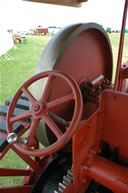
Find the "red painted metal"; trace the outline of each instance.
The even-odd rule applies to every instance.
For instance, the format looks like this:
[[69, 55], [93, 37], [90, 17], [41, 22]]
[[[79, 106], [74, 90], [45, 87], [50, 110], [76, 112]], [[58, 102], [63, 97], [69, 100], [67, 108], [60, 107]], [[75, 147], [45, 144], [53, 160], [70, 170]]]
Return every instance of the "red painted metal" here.
[[123, 64], [121, 69], [120, 76], [122, 80], [125, 79], [127, 79], [128, 77], [128, 60], [127, 62]]
[[[24, 129], [19, 133], [20, 136], [24, 134], [29, 127], [30, 124], [26, 122], [22, 121], [17, 122], [22, 125], [23, 125]], [[8, 151], [11, 147], [12, 147], [9, 143], [6, 148], [0, 153], [0, 161]], [[0, 132], [0, 136], [4, 138], [7, 138], [7, 133], [4, 133]], [[6, 117], [2, 116], [0, 116], [1, 121], [2, 120], [6, 120]]]
[[126, 79], [128, 79], [128, 62], [127, 62], [123, 64], [122, 64], [120, 72], [120, 80], [118, 88], [119, 88], [119, 92], [120, 91], [126, 92], [125, 91], [127, 92], [126, 87], [127, 86], [126, 83]]
[[[11, 145], [8, 145], [0, 154], [0, 160], [2, 160], [2, 159], [11, 147]], [[2, 136], [2, 134], [0, 133], [1, 138]]]
[[[23, 185], [15, 187], [0, 188], [0, 192], [5, 193], [22, 193], [20, 192], [30, 193], [33, 185], [37, 179], [39, 175], [53, 158], [55, 152], [63, 148], [71, 139], [70, 151], [72, 147], [73, 169], [73, 180], [65, 189], [62, 193], [85, 193], [92, 180], [93, 180], [106, 187], [115, 193], [128, 193], [128, 169], [127, 165], [128, 161], [128, 121], [127, 117], [128, 113], [128, 95], [122, 92], [117, 92], [117, 90], [122, 91], [125, 79], [128, 78], [128, 63], [124, 64], [121, 69], [121, 64], [123, 48], [124, 32], [127, 12], [128, 0], [126, 0], [125, 5], [120, 42], [117, 68], [114, 89], [111, 83], [112, 71], [112, 60], [111, 49], [109, 46], [109, 41], [103, 31], [103, 30], [96, 26], [92, 27], [92, 25], [85, 28], [82, 24], [79, 29], [77, 29], [69, 39], [56, 62], [55, 68], [63, 72], [50, 71], [38, 74], [32, 77], [19, 88], [10, 105], [7, 118], [8, 133], [13, 132], [13, 123], [17, 122], [24, 124], [25, 130], [18, 135], [21, 136], [26, 131], [28, 130], [28, 144], [24, 145], [17, 143], [13, 145], [9, 145], [6, 151], [11, 148], [29, 165], [29, 169], [0, 169], [0, 176], [24, 176]], [[56, 142], [44, 149], [39, 149], [39, 144], [35, 137], [36, 130], [41, 119], [45, 121], [54, 135], [56, 136]], [[22, 93], [26, 95], [31, 103], [32, 107], [29, 111], [20, 115], [14, 117], [13, 113], [17, 102]], [[31, 93], [28, 88], [32, 83], [42, 78], [48, 78], [48, 81], [39, 101], [37, 101]], [[115, 163], [108, 159], [105, 159], [101, 153], [105, 144], [108, 144], [111, 150], [118, 149], [118, 156], [119, 162]], [[66, 128], [64, 134], [56, 124], [49, 116], [48, 112], [52, 113], [53, 118], [59, 119], [55, 115], [61, 115], [61, 122], [64, 122], [65, 128]], [[83, 104], [81, 93], [81, 91], [86, 83], [86, 89], [83, 93], [87, 91], [87, 101]], [[22, 120], [29, 117], [33, 117], [31, 124], [25, 124]], [[102, 90], [96, 93], [98, 87]], [[29, 156], [34, 156], [37, 158], [33, 159]]]
[[85, 120], [81, 121], [81, 124], [79, 129], [75, 134], [73, 138], [73, 184], [74, 190], [73, 188], [73, 193], [81, 192], [85, 193], [91, 180], [94, 180], [98, 182], [108, 188], [114, 192], [119, 193], [124, 193], [128, 192], [128, 168], [112, 162], [101, 157], [96, 155], [100, 154], [102, 147], [103, 141], [108, 143], [112, 149], [118, 147], [119, 158], [123, 163], [128, 161], [128, 139], [127, 141], [128, 132], [127, 127], [128, 123], [127, 119], [128, 111], [128, 95], [110, 90], [106, 90], [102, 95], [100, 109], [90, 117], [87, 121]]
[[[82, 25], [77, 29], [76, 29], [68, 40], [59, 57], [56, 62], [54, 70], [55, 69], [62, 71], [71, 76], [76, 80], [78, 84], [84, 79], [88, 81], [90, 81], [103, 74], [104, 78], [105, 79], [109, 79], [111, 82], [112, 74], [113, 63], [111, 47], [109, 39], [102, 27], [93, 23], [90, 23], [86, 25]], [[56, 87], [59, 86], [59, 82], [58, 84], [54, 89], [58, 89]], [[64, 92], [60, 86], [61, 92]], [[56, 91], [54, 95], [58, 93]], [[51, 96], [54, 97], [56, 96]]]
[[100, 157], [101, 156], [96, 156], [92, 159], [91, 164], [88, 168], [85, 168], [85, 175], [86, 175], [90, 178], [94, 180], [108, 188], [114, 192], [119, 193], [127, 193], [128, 191], [128, 168], [124, 167], [121, 166], [110, 161]]
[[[102, 132], [102, 139], [110, 144], [111, 148], [118, 147], [119, 155], [120, 160], [128, 161], [128, 153], [127, 155], [128, 149], [128, 142], [127, 138], [128, 134], [128, 128], [127, 130], [128, 121], [127, 117], [128, 113], [128, 98], [127, 94], [119, 93], [121, 92], [116, 92], [109, 90], [105, 92], [104, 92], [101, 103], [101, 108], [100, 113], [104, 114], [103, 115], [103, 118], [102, 123], [103, 121]], [[110, 134], [111, 132], [111, 136]]]
[[37, 174], [41, 174], [39, 173], [43, 170], [42, 169], [39, 164], [37, 161], [37, 163], [30, 157], [24, 154], [19, 151], [13, 146], [11, 147], [16, 154], [20, 157], [22, 158], [20, 159], [22, 159], [34, 170]]
[[[24, 176], [23, 184], [25, 185], [34, 184], [39, 175], [39, 173], [35, 172], [37, 171], [33, 169], [33, 171], [30, 165], [27, 169], [27, 170], [31, 170], [31, 175], [27, 176]], [[36, 161], [36, 165], [37, 164], [41, 167], [41, 171], [43, 171], [53, 158], [53, 156], [49, 155], [51, 156], [46, 156], [39, 159], [37, 163], [37, 159]]]
[[48, 34], [48, 28], [47, 28], [40, 27], [36, 28], [36, 33], [39, 34], [46, 34], [44, 35]]
[[120, 80], [120, 73], [122, 60], [123, 50], [124, 40], [125, 34], [125, 30], [127, 15], [128, 4], [128, 0], [125, 0], [124, 11], [122, 23], [122, 26], [120, 39], [119, 50], [118, 55], [117, 66], [116, 73], [115, 82], [114, 89], [119, 91], [120, 89], [119, 90]]
[[16, 187], [15, 186], [11, 187], [7, 187], [3, 188], [5, 187], [0, 187], [0, 192], [3, 193], [30, 193], [32, 188], [32, 185], [27, 185], [23, 186], [25, 185], [21, 185]]
[[[36, 75], [31, 78], [22, 85], [17, 92], [10, 104], [7, 117], [7, 123], [8, 133], [10, 133], [14, 132], [13, 129], [13, 123], [17, 122], [29, 117], [33, 117], [33, 119], [31, 125], [29, 129], [28, 137], [28, 144], [24, 145], [18, 143], [14, 144], [14, 147], [22, 153], [29, 156], [37, 156], [35, 157], [45, 156], [57, 151], [58, 150], [67, 144], [76, 130], [79, 123], [81, 119], [83, 107], [81, 93], [79, 88], [74, 80], [62, 72], [48, 71], [49, 72], [44, 72]], [[75, 105], [73, 114], [72, 119], [69, 124], [69, 126], [64, 133], [59, 129], [55, 123], [48, 115], [48, 113], [52, 111], [52, 109], [56, 109], [58, 107], [70, 101], [74, 101]], [[42, 118], [47, 124], [56, 137], [57, 139], [55, 143], [50, 146], [46, 148], [40, 149], [31, 149], [31, 146], [35, 146], [35, 134], [39, 123]], [[71, 91], [67, 95], [52, 101], [48, 102], [47, 101], [48, 98], [51, 81], [53, 81], [56, 77], [64, 80], [70, 89]], [[45, 88], [40, 100], [38, 101], [34, 98], [28, 89], [29, 86], [34, 82], [41, 79], [48, 77], [48, 80]], [[13, 114], [16, 104], [19, 98], [22, 93], [24, 93], [28, 98], [32, 106], [31, 110], [27, 112], [20, 115], [18, 115], [14, 117]]]
[[67, 188], [63, 191], [63, 193], [67, 193], [68, 192], [73, 193], [74, 192], [73, 189], [73, 184], [71, 184], [73, 183], [69, 184]]
[[[37, 166], [41, 168], [39, 172], [36, 171], [38, 171], [37, 168], [34, 167], [33, 166], [32, 163], [30, 165], [28, 169], [28, 167], [25, 169], [10, 169], [0, 168], [0, 176], [4, 177], [7, 176], [9, 177], [14, 176], [24, 176], [23, 184], [18, 186], [6, 187], [7, 188], [3, 187], [0, 187], [0, 192], [5, 193], [19, 192], [30, 193], [32, 188], [32, 185], [38, 177], [41, 171], [45, 169], [45, 168], [52, 159], [52, 156], [49, 156], [41, 158], [38, 160]], [[19, 156], [19, 152], [15, 152], [18, 154]], [[22, 159], [24, 157], [20, 155]], [[34, 168], [32, 170], [32, 166]], [[30, 161], [33, 162], [33, 160]], [[26, 162], [30, 163], [27, 161], [26, 161]]]
[[98, 123], [98, 113], [100, 112], [97, 112], [87, 120], [85, 120], [81, 121], [80, 127], [73, 137], [73, 177], [74, 193], [81, 192], [86, 192], [87, 189], [90, 182], [90, 178], [86, 177], [83, 173], [83, 166], [87, 168], [91, 160], [92, 154], [92, 152], [97, 153], [99, 152], [99, 139], [97, 142], [98, 137], [97, 134], [96, 127]]
[[31, 176], [29, 175], [33, 172], [31, 170], [19, 169], [12, 169], [0, 168], [0, 176]]

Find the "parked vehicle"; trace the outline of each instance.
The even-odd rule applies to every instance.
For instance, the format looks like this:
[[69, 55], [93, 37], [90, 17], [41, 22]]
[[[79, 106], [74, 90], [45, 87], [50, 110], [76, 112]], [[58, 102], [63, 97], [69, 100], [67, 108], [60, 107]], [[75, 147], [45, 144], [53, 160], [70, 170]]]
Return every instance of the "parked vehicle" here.
[[108, 27], [106, 28], [106, 32], [111, 33], [112, 32], [112, 28]]
[[22, 38], [21, 35], [17, 34], [13, 34], [12, 37], [15, 44], [18, 44], [22, 42]]

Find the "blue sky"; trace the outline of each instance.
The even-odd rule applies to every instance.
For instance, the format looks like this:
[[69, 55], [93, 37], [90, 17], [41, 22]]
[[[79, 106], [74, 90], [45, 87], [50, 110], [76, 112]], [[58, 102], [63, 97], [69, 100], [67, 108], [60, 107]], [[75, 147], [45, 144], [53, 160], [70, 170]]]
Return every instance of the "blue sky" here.
[[[84, 2], [82, 7], [80, 8], [75, 8], [62, 6], [50, 5], [38, 3], [27, 2], [20, 0], [0, 0], [0, 22], [1, 26], [3, 29], [7, 29], [11, 28], [17, 30], [27, 30], [31, 28], [34, 28], [39, 25], [46, 26], [54, 25], [62, 27], [68, 24], [82, 22], [96, 22], [105, 26], [105, 27], [109, 27], [118, 28], [120, 29], [124, 4], [125, 0], [87, 0], [89, 1], [85, 3]], [[128, 27], [128, 20], [127, 22], [127, 29]]]

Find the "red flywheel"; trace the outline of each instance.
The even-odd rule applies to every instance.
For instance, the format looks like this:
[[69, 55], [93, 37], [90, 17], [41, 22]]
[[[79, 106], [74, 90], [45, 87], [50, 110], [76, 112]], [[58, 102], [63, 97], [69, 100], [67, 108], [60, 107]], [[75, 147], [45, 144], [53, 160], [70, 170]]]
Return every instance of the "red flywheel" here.
[[[48, 72], [43, 72], [34, 76], [25, 82], [18, 90], [13, 98], [9, 107], [7, 118], [8, 138], [9, 143], [13, 143], [14, 147], [21, 152], [27, 155], [39, 157], [40, 156], [45, 156], [53, 153], [57, 151], [63, 147], [69, 142], [73, 135], [76, 130], [77, 129], [81, 119], [83, 109], [83, 105], [81, 93], [79, 87], [76, 82], [75, 80], [74, 80], [69, 76], [62, 72], [54, 71], [46, 71]], [[71, 101], [75, 102], [74, 103], [74, 110], [71, 121], [68, 122], [59, 117], [59, 119], [62, 122], [67, 123], [65, 131], [62, 132], [61, 130], [53, 119], [48, 115], [56, 108], [66, 104], [67, 103]], [[39, 149], [33, 148], [35, 145], [37, 140], [36, 139], [36, 132], [39, 124], [42, 119], [48, 126], [50, 130], [50, 132], [52, 132], [56, 139], [54, 143], [45, 148]], [[52, 101], [48, 101], [49, 91], [50, 93], [50, 87], [56, 78], [59, 82], [59, 79], [63, 79], [63, 80], [70, 88], [70, 93], [65, 96], [56, 99]], [[27, 118], [31, 118], [31, 123], [28, 130], [27, 137], [25, 138], [21, 138], [14, 134], [13, 124], [23, 120]], [[29, 111], [19, 115], [13, 116], [14, 112], [16, 105], [16, 104], [22, 93], [29, 99], [31, 106], [30, 110]], [[36, 99], [29, 90], [29, 88], [34, 82], [44, 78], [47, 78], [47, 82], [45, 87], [42, 92], [42, 94], [39, 100]], [[54, 115], [54, 114], [52, 115], [58, 118], [58, 116]]]

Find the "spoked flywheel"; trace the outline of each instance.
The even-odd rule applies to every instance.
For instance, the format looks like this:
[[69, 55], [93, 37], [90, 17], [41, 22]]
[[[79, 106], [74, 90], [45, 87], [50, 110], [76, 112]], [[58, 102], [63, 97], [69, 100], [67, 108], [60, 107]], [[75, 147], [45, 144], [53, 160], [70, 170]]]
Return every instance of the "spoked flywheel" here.
[[[104, 79], [111, 81], [112, 75], [112, 69], [113, 63], [111, 45], [107, 34], [103, 28], [99, 25], [95, 23], [80, 23], [78, 24], [70, 25], [63, 28], [53, 37], [45, 48], [36, 67], [35, 74], [48, 70], [59, 70], [71, 76], [79, 85], [81, 81], [90, 81], [94, 79], [100, 75], [103, 75]], [[50, 143], [52, 143], [53, 137], [49, 130], [48, 126], [42, 121], [38, 128], [36, 135], [38, 139], [42, 144], [46, 146]], [[52, 86], [49, 95], [49, 100], [54, 100], [59, 97], [64, 96], [68, 92], [67, 88], [63, 86], [61, 81], [56, 80]], [[62, 106], [56, 110], [56, 113], [61, 115], [65, 120], [69, 117], [72, 112], [72, 105], [70, 104], [67, 106]], [[42, 85], [46, 84], [45, 80], [37, 82], [33, 87], [31, 91], [36, 98], [39, 99], [41, 94]], [[84, 118], [87, 119], [96, 109], [95, 105], [93, 104], [92, 112], [88, 112], [91, 111], [86, 104], [84, 109], [88, 109]]]
[[[81, 93], [79, 88], [76, 82], [72, 78], [65, 74], [61, 72], [53, 71], [46, 71], [48, 72], [43, 72], [34, 76], [25, 82], [19, 89], [13, 98], [9, 107], [7, 118], [8, 138], [8, 142], [14, 145], [17, 150], [26, 155], [31, 156], [39, 157], [49, 155], [59, 150], [67, 144], [70, 140], [78, 127], [81, 120], [82, 115], [83, 105]], [[38, 141], [35, 135], [39, 124], [41, 119], [48, 125], [55, 140], [52, 144], [45, 148], [38, 149]], [[49, 101], [48, 98], [50, 89], [53, 81], [56, 81], [56, 79], [59, 81], [63, 80], [63, 86], [66, 86], [68, 89], [68, 93], [60, 97], [55, 100]], [[14, 133], [14, 127], [13, 129], [14, 124], [25, 119], [26, 118], [31, 118], [32, 120], [30, 125], [28, 129], [27, 138], [22, 138]], [[30, 102], [31, 103], [31, 107], [29, 111], [19, 115], [15, 116], [14, 115], [16, 104], [22, 93], [24, 93]], [[29, 90], [29, 88], [33, 82], [46, 78], [49, 79], [48, 80], [44, 90], [42, 92], [42, 96], [38, 101]], [[55, 110], [63, 106], [65, 106], [72, 101], [74, 109], [72, 115], [68, 121], [57, 115]], [[62, 129], [62, 125], [65, 127]]]

